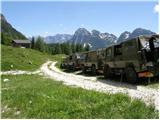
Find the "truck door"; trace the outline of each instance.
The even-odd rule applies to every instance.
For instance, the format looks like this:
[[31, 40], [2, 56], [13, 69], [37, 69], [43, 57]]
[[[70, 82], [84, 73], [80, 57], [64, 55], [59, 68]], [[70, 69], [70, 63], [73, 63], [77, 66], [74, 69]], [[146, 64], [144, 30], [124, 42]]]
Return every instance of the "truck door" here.
[[104, 58], [105, 54], [104, 49], [100, 49], [102, 50], [98, 50], [97, 53], [97, 63], [98, 69], [102, 69], [104, 65]]
[[122, 65], [123, 61], [122, 62], [123, 58], [122, 49], [122, 44], [118, 44], [120, 45], [115, 45], [114, 48], [114, 53], [113, 64], [115, 68], [120, 68], [124, 65]]
[[105, 56], [105, 64], [110, 65], [108, 66], [113, 67], [113, 63], [114, 59], [113, 57], [114, 57], [113, 53], [114, 54], [113, 48], [115, 47], [108, 47], [110, 48], [106, 48], [105, 53], [106, 53]]

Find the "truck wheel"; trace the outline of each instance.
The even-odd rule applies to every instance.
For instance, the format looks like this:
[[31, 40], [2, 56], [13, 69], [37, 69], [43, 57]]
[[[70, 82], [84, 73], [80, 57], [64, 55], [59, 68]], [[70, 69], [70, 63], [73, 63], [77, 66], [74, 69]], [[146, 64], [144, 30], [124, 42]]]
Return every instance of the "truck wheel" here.
[[73, 64], [72, 69], [74, 72], [76, 69], [75, 64]]
[[86, 69], [84, 65], [82, 65], [82, 73], [85, 74], [86, 73]]
[[63, 68], [63, 66], [61, 62], [60, 67], [62, 70]]
[[107, 65], [105, 65], [104, 68], [103, 73], [105, 78], [110, 78], [111, 76], [111, 70], [109, 66]]
[[69, 65], [68, 66], [67, 64], [66, 69], [69, 70]]
[[72, 71], [75, 71], [75, 66], [72, 66]]
[[133, 67], [127, 67], [125, 70], [125, 75], [128, 82], [132, 83], [136, 83], [138, 78], [136, 72]]
[[95, 65], [92, 65], [91, 69], [92, 75], [96, 75], [96, 69]]

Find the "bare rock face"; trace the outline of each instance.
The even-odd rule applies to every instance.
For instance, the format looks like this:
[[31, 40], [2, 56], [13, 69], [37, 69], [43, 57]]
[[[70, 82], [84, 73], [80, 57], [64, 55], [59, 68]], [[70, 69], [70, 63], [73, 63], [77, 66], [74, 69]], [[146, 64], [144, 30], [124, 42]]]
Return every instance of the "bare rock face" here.
[[76, 43], [85, 45], [87, 44], [91, 46], [91, 49], [94, 49], [106, 47], [111, 44], [114, 44], [116, 42], [117, 38], [115, 35], [107, 33], [101, 33], [101, 32], [97, 30], [92, 30], [90, 33], [87, 29], [83, 28], [79, 28], [78, 31], [77, 29], [71, 40], [73, 42], [71, 43], [78, 44]]
[[149, 30], [141, 28], [136, 28], [138, 29], [133, 30], [133, 32], [131, 33], [127, 31], [123, 32], [119, 37], [117, 42], [119, 43], [125, 41], [129, 39], [135, 38], [141, 35], [150, 35], [157, 34]]
[[141, 28], [138, 28], [136, 29], [130, 34], [129, 39], [134, 38], [141, 35], [150, 35], [157, 34], [149, 30]]
[[63, 43], [69, 41], [73, 36], [69, 34], [57, 34], [53, 36], [48, 36], [44, 38], [44, 41], [47, 43]]
[[124, 41], [128, 39], [131, 33], [127, 31], [126, 31], [122, 33], [119, 37], [117, 42], [119, 43]]
[[58, 43], [69, 42], [75, 44], [82, 44], [84, 46], [89, 45], [92, 50], [100, 48], [104, 48], [111, 45], [118, 43], [120, 43], [124, 41], [129, 40], [129, 39], [137, 37], [141, 35], [150, 35], [157, 34], [149, 30], [141, 28], [136, 28], [138, 29], [133, 30], [133, 32], [126, 31], [121, 34], [118, 38], [113, 34], [105, 32], [106, 33], [101, 33], [100, 31], [96, 30], [95, 29], [91, 31], [91, 32], [84, 28], [80, 28], [75, 31], [74, 35], [64, 34], [57, 34], [54, 36], [46, 36], [48, 37], [44, 38], [45, 42], [50, 43]]

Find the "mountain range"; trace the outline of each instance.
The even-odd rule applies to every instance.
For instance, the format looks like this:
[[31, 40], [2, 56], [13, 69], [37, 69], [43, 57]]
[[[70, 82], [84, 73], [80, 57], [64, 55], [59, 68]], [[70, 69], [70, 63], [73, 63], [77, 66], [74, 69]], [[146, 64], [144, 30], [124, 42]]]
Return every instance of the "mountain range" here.
[[44, 37], [45, 42], [49, 44], [52, 43], [61, 43], [69, 41], [72, 37], [72, 35], [68, 34], [57, 34], [53, 36], [50, 36]]
[[148, 35], [157, 34], [149, 30], [141, 28], [137, 28], [132, 32], [126, 31], [124, 32], [118, 37], [113, 34], [105, 32], [106, 33], [101, 33], [101, 32], [97, 30], [92, 30], [90, 33], [87, 29], [83, 28], [80, 28], [75, 31], [74, 35], [64, 34], [58, 34], [54, 36], [48, 36], [44, 38], [45, 42], [50, 43], [58, 43], [69, 42], [75, 44], [80, 44], [85, 45], [83, 46], [89, 45], [91, 49], [103, 48], [116, 43], [120, 43], [126, 40], [137, 37], [141, 35]]
[[113, 44], [117, 41], [114, 41], [118, 38], [115, 35], [107, 33], [101, 33], [97, 30], [92, 30], [90, 33], [87, 29], [83, 28], [79, 28], [75, 33], [70, 41], [75, 44], [83, 44], [84, 46], [88, 44], [92, 49], [96, 49], [98, 48], [105, 47], [110, 44]]
[[[108, 32], [102, 33], [97, 30], [92, 30], [91, 32], [84, 28], [78, 28], [73, 35], [67, 34], [57, 34], [53, 36], [50, 36], [44, 37], [44, 41], [49, 44], [54, 43], [59, 43], [68, 42], [74, 44], [81, 44], [84, 46], [89, 45], [91, 49], [94, 49], [106, 47], [113, 44], [119, 43], [132, 38], [136, 37], [140, 35], [148, 35], [157, 34], [149, 30], [141, 28], [137, 28], [131, 32], [127, 31], [124, 32], [118, 37], [111, 33], [106, 33]], [[27, 39], [22, 33], [18, 31], [14, 28], [12, 26], [10, 23], [8, 23], [4, 16], [1, 13], [1, 27], [2, 43], [5, 44], [10, 44], [13, 39]], [[30, 39], [29, 37], [28, 39]], [[4, 40], [5, 38], [5, 42]]]
[[152, 35], [157, 33], [152, 32], [152, 31], [141, 28], [138, 28], [134, 30], [133, 31], [132, 33], [127, 31], [123, 32], [119, 37], [117, 41], [117, 43], [119, 43], [127, 40], [130, 39], [137, 37], [141, 35]]

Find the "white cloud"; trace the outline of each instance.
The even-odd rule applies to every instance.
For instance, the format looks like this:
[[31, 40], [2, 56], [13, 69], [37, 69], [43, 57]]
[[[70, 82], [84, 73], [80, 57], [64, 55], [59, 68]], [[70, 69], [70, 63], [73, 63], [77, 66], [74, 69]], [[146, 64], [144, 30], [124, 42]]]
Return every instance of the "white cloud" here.
[[159, 12], [160, 8], [159, 4], [156, 4], [154, 7], [154, 12], [157, 13]]

